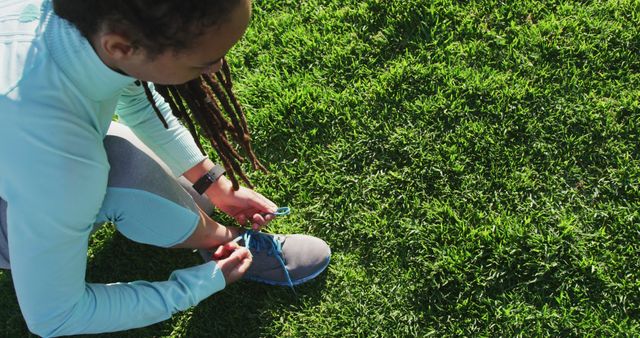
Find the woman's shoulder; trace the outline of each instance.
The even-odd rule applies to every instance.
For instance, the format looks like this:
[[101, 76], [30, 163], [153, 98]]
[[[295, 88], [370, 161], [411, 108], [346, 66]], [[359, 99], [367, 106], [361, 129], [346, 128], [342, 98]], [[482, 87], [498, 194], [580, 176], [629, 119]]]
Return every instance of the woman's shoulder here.
[[47, 1], [32, 1], [0, 0], [0, 95], [7, 95], [20, 81], [46, 54], [41, 37], [41, 32], [48, 10]]

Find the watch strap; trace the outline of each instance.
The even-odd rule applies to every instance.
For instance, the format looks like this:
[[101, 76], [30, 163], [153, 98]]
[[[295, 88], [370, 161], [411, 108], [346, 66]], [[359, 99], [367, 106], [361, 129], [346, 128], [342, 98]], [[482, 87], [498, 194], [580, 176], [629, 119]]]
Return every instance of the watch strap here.
[[206, 173], [199, 179], [192, 186], [198, 194], [203, 195], [208, 188], [221, 176], [225, 173], [225, 169], [220, 165], [216, 165]]

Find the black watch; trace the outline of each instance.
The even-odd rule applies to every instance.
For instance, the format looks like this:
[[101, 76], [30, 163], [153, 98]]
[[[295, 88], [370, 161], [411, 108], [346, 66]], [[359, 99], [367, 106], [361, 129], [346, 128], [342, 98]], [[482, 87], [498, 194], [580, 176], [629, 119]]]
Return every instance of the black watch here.
[[194, 183], [192, 187], [198, 194], [203, 195], [208, 188], [221, 176], [225, 173], [225, 169], [219, 165], [215, 165], [215, 166]]

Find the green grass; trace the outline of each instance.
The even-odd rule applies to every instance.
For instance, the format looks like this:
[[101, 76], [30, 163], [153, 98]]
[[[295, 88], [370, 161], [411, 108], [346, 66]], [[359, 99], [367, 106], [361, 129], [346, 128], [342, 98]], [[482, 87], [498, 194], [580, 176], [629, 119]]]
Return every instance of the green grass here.
[[[248, 113], [256, 150], [272, 175], [251, 174], [257, 189], [279, 204], [292, 207], [293, 215], [272, 223], [271, 232], [312, 234], [327, 240], [334, 253], [327, 274], [297, 289], [297, 297], [286, 289], [239, 282], [168, 321], [149, 327], [105, 336], [114, 337], [149, 337], [278, 336], [282, 337], [509, 336], [640, 336], [640, 1], [481, 1], [371, 0], [359, 1], [315, 0], [301, 1], [265, 0], [254, 3], [254, 20], [246, 37], [230, 54], [237, 92]], [[88, 281], [165, 280], [173, 269], [199, 263], [190, 252], [164, 250], [133, 244], [108, 227], [92, 241]], [[8, 272], [0, 273], [0, 317], [7, 337], [27, 336]]]

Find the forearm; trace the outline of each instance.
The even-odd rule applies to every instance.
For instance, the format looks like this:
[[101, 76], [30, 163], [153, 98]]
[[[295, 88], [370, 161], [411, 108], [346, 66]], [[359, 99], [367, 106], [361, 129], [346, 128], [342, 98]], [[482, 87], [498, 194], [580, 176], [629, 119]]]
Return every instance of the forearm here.
[[157, 106], [170, 128], [165, 128], [157, 117], [141, 87], [133, 85], [125, 89], [121, 95], [118, 103], [117, 112], [120, 117], [119, 121], [127, 126], [165, 163], [176, 176], [180, 176], [189, 168], [206, 158], [200, 151], [188, 130], [182, 126], [172, 113], [170, 107], [154, 89], [153, 85], [149, 84]]
[[[222, 273], [214, 262], [209, 262], [204, 264], [185, 269], [175, 271], [167, 281], [157, 282], [138, 281], [129, 283], [101, 284], [86, 284], [84, 290], [77, 290], [81, 295], [73, 306], [62, 312], [64, 315], [51, 320], [47, 318], [29, 316], [30, 328], [33, 332], [45, 336], [53, 336], [86, 333], [94, 333], [111, 332], [147, 326], [169, 318], [176, 312], [185, 310], [197, 304], [205, 298], [225, 287], [225, 281]], [[47, 304], [47, 299], [42, 299], [44, 306], [55, 308], [55, 304]]]

